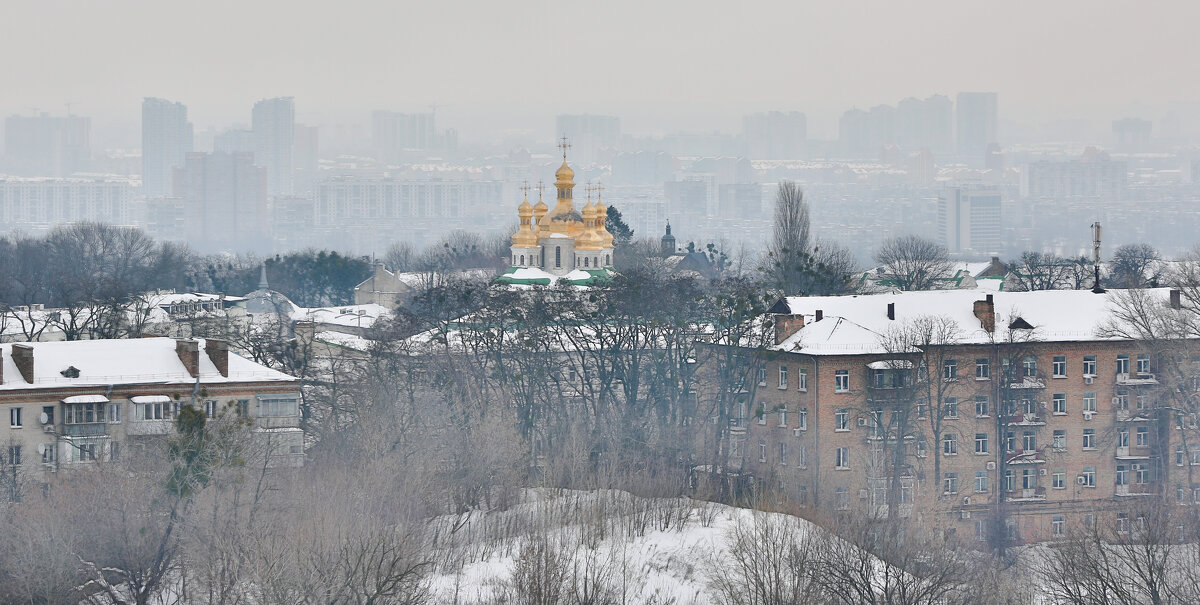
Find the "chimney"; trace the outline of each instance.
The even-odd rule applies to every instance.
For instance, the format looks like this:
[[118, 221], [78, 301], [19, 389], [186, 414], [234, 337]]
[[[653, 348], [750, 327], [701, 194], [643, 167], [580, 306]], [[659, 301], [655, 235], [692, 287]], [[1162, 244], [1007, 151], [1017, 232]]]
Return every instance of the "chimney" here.
[[803, 315], [797, 314], [776, 314], [774, 317], [775, 322], [774, 326], [775, 338], [775, 344], [778, 345], [801, 329], [804, 325], [804, 320]]
[[176, 343], [176, 351], [179, 358], [187, 370], [190, 376], [194, 378], [199, 377], [199, 355], [198, 342], [194, 340], [178, 340]]
[[821, 321], [823, 318], [823, 310], [819, 309], [818, 308], [815, 312], [815, 321]]
[[21, 375], [27, 383], [34, 384], [34, 352], [33, 347], [27, 344], [13, 344], [11, 350], [11, 356]]
[[989, 294], [985, 300], [978, 300], [973, 302], [973, 313], [979, 320], [983, 329], [989, 333], [995, 332], [995, 316], [993, 295]]
[[222, 377], [229, 377], [229, 372], [228, 367], [229, 357], [228, 344], [225, 340], [209, 338], [205, 340], [205, 350], [207, 355]]
[[1177, 289], [1171, 289], [1169, 292], [1169, 301], [1171, 309], [1182, 309], [1181, 300], [1181, 291]]
[[296, 321], [293, 328], [295, 337], [301, 346], [310, 346], [315, 339], [316, 326], [314, 321]]
[[887, 316], [889, 320], [895, 320], [895, 302], [891, 303], [888, 303], [887, 308]]

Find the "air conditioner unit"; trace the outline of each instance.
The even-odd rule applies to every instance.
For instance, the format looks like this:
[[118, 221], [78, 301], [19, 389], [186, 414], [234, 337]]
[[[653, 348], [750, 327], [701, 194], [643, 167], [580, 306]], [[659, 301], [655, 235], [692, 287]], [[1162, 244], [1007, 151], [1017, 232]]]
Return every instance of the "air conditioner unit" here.
[[1088, 385], [1093, 384], [1094, 380], [1094, 376], [1085, 376], [1084, 379], [1084, 383]]
[[996, 466], [996, 462], [994, 461], [988, 461], [986, 465], [986, 469], [989, 470], [995, 470]]
[[800, 437], [803, 429], [799, 428], [793, 428], [793, 433], [795, 437]]
[[867, 499], [868, 495], [868, 490], [864, 489], [860, 490], [859, 491], [859, 498], [862, 499]]
[[858, 418], [858, 426], [866, 426], [867, 424], [867, 419], [865, 418]]
[[1044, 476], [1047, 475], [1047, 469], [1046, 469], [1042, 468], [1044, 469], [1039, 469], [1039, 474], [1040, 476]]
[[970, 505], [970, 497], [963, 497], [962, 502], [963, 505]]
[[1040, 406], [1042, 410], [1048, 409], [1048, 405], [1047, 402], [1043, 402], [1040, 402]]
[[1080, 475], [1081, 476], [1077, 476], [1077, 484], [1081, 485], [1085, 485], [1086, 483], [1086, 479], [1084, 476]]
[[1092, 418], [1094, 413], [1092, 412], [1083, 412], [1083, 416], [1084, 420], [1090, 421]]
[[964, 519], [970, 519], [971, 517], [971, 511], [967, 511], [963, 510], [965, 511], [961, 511], [961, 518]]

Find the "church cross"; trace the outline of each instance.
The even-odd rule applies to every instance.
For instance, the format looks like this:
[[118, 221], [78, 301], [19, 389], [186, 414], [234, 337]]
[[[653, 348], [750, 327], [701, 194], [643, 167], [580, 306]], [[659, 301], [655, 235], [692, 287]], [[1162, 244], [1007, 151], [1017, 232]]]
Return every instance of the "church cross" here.
[[568, 141], [568, 139], [564, 134], [560, 139], [558, 147], [562, 150], [564, 163], [567, 158], [567, 151], [572, 147]]

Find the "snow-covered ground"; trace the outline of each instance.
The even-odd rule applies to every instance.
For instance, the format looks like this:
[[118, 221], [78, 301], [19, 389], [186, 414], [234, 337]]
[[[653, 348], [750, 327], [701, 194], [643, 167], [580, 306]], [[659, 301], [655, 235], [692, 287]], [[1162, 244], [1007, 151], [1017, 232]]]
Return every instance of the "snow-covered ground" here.
[[[575, 568], [590, 561], [600, 567], [608, 582], [623, 592], [626, 602], [671, 602], [682, 605], [713, 602], [707, 592], [705, 568], [711, 561], [723, 559], [728, 547], [727, 532], [733, 525], [750, 521], [753, 514], [788, 517], [778, 513], [763, 513], [684, 498], [646, 499], [615, 491], [579, 492], [541, 490], [528, 493], [529, 500], [505, 511], [475, 514], [466, 518], [439, 518], [446, 533], [455, 525], [460, 529], [445, 538], [461, 556], [458, 562], [444, 562], [430, 578], [435, 602], [486, 603], [501, 594], [512, 576], [523, 546], [532, 540], [545, 540]], [[802, 530], [810, 527], [808, 522], [790, 517]]]

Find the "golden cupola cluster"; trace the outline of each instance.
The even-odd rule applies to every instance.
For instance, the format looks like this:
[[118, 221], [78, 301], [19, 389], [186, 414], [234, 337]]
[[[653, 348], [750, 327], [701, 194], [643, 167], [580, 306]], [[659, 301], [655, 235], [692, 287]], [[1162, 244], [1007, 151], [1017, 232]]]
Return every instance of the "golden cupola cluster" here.
[[606, 230], [607, 207], [597, 198], [597, 203], [593, 204], [590, 197], [590, 188], [588, 202], [580, 212], [575, 209], [573, 200], [575, 171], [568, 165], [565, 150], [570, 147], [563, 142], [563, 163], [555, 173], [556, 203], [551, 210], [542, 199], [540, 184], [538, 204], [532, 207], [528, 201], [528, 186], [523, 187], [526, 196], [518, 209], [520, 225], [512, 240], [513, 248], [532, 249], [544, 244], [543, 239], [556, 237], [572, 239], [574, 249], [592, 251], [613, 247], [613, 235]]

